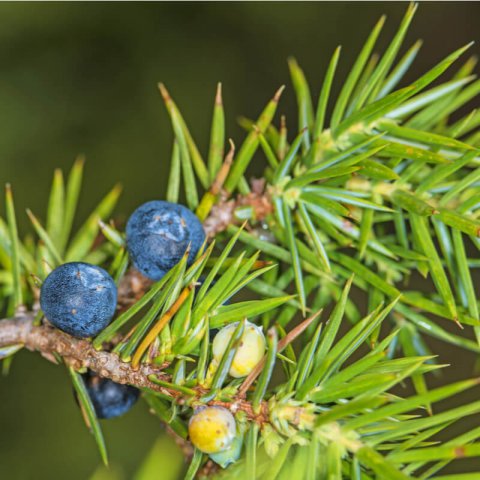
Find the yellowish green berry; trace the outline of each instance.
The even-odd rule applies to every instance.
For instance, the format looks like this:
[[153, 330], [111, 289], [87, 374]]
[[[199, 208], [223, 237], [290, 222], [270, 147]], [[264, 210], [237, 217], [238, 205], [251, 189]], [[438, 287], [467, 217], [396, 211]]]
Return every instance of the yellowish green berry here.
[[[261, 328], [247, 321], [229, 372], [232, 377], [239, 378], [247, 376], [255, 367], [263, 357], [265, 352], [265, 338]], [[219, 363], [238, 324], [234, 323], [223, 327], [215, 337], [212, 345], [213, 361]]]
[[191, 418], [189, 422], [189, 436], [192, 443], [197, 449], [207, 454], [213, 454], [225, 451], [232, 445], [236, 435], [236, 423], [232, 414], [227, 408], [217, 406], [199, 408]]

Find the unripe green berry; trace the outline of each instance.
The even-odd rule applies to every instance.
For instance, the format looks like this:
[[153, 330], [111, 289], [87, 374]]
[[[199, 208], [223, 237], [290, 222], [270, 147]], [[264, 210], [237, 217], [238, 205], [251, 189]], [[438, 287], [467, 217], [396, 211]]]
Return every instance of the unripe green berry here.
[[224, 451], [230, 447], [236, 436], [236, 425], [235, 420], [231, 412], [224, 407], [216, 406], [204, 407], [197, 410], [191, 418], [189, 422], [189, 432], [190, 440], [196, 448], [204, 453], [212, 454]]
[[[251, 372], [264, 356], [265, 350], [265, 338], [261, 328], [254, 324], [247, 321], [229, 372], [232, 377], [239, 378], [246, 376]], [[212, 346], [213, 360], [218, 363], [221, 359], [238, 324], [237, 322], [223, 327], [214, 338]]]

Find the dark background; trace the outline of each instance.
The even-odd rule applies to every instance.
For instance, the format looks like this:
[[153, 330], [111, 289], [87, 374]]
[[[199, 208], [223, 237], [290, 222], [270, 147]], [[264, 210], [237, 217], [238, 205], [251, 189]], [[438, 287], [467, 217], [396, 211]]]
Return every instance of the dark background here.
[[[169, 121], [155, 84], [164, 81], [182, 111], [201, 150], [206, 151], [214, 93], [217, 81], [223, 82], [228, 134], [238, 142], [244, 137], [236, 122], [237, 115], [256, 116], [279, 85], [288, 84], [279, 110], [295, 123], [294, 98], [289, 83], [286, 58], [294, 54], [309, 78], [313, 93], [317, 94], [331, 53], [339, 43], [343, 46], [338, 79], [345, 76], [368, 33], [382, 12], [389, 16], [379, 44], [383, 48], [393, 34], [408, 4], [404, 3], [293, 3], [129, 3], [0, 3], [0, 184], [10, 181], [14, 187], [18, 212], [29, 206], [39, 213], [45, 209], [53, 168], [68, 169], [76, 155], [83, 152], [88, 160], [80, 210], [85, 214], [114, 182], [121, 181], [126, 188], [118, 210], [127, 213], [144, 200], [164, 197], [172, 138]], [[99, 464], [94, 442], [84, 427], [64, 371], [27, 352], [16, 356], [10, 377], [0, 378], [0, 477], [11, 479], [87, 479]], [[480, 3], [421, 3], [402, 52], [420, 37], [426, 41], [407, 79], [422, 73], [457, 47], [478, 38]], [[160, 423], [140, 403], [128, 416], [105, 423], [104, 430], [116, 476], [98, 470], [95, 479], [132, 478], [133, 472], [161, 432]], [[447, 372], [448, 379], [470, 377], [474, 358], [464, 352], [436, 345], [442, 362], [456, 364]], [[167, 441], [157, 445], [165, 461], [177, 465]], [[159, 471], [158, 478], [168, 480], [166, 469]], [[19, 223], [26, 227], [25, 215]]]

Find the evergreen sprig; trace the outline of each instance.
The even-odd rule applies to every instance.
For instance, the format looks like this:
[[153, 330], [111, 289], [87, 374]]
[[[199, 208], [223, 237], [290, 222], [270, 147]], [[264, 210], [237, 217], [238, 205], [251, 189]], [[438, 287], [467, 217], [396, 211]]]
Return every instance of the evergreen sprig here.
[[[15, 353], [26, 346], [67, 365], [87, 426], [92, 430], [105, 463], [107, 458], [100, 426], [80, 375], [87, 369], [141, 388], [144, 401], [185, 447], [190, 463], [185, 478], [201, 477], [269, 479], [477, 478], [480, 472], [451, 476], [440, 473], [451, 460], [480, 455], [480, 429], [476, 427], [446, 441], [438, 439], [456, 420], [480, 413], [479, 401], [444, 410], [436, 404], [478, 386], [479, 379], [466, 380], [430, 390], [427, 375], [442, 368], [428, 346], [428, 335], [475, 353], [480, 352], [479, 306], [471, 271], [478, 267], [480, 186], [480, 117], [476, 109], [454, 121], [450, 117], [480, 93], [480, 83], [473, 74], [475, 59], [467, 59], [448, 80], [442, 76], [470, 46], [456, 50], [411, 84], [397, 88], [421, 49], [418, 41], [396, 60], [417, 6], [412, 3], [383, 55], [373, 53], [385, 20], [382, 16], [365, 42], [336, 99], [331, 94], [341, 56], [339, 47], [333, 52], [316, 105], [305, 75], [293, 58], [288, 63], [298, 107], [298, 133], [288, 136], [284, 116], [277, 129], [275, 118], [283, 88], [278, 89], [256, 120], [241, 119], [247, 133], [244, 142], [224, 155], [226, 133], [221, 85], [216, 90], [208, 155], [201, 154], [178, 107], [163, 84], [159, 85], [175, 134], [166, 200], [177, 203], [184, 193], [188, 207], [202, 220], [208, 238], [192, 264], [187, 266], [188, 250], [181, 261], [157, 282], [148, 281], [130, 267], [123, 230], [110, 219], [121, 190], [117, 185], [103, 198], [75, 234], [72, 230], [83, 171], [83, 158], [76, 161], [65, 183], [61, 170], [55, 171], [45, 220], [27, 211], [38, 240], [18, 234], [11, 186], [6, 187], [6, 220], [0, 219], [0, 306], [11, 319], [0, 321], [0, 355], [7, 369]], [[119, 288], [119, 311], [112, 323], [86, 344], [52, 331], [38, 307], [39, 287], [53, 267], [69, 261], [83, 261], [107, 267]], [[208, 405], [225, 406], [235, 414], [238, 435], [228, 451], [208, 456], [188, 445], [188, 422], [195, 408]], [[233, 378], [228, 375], [248, 319], [267, 330], [266, 356], [246, 378]], [[220, 361], [213, 358], [211, 336], [218, 328], [237, 323]], [[263, 178], [248, 182], [248, 167], [254, 158], [265, 161]], [[360, 308], [349, 293], [354, 286], [364, 297], [367, 308]], [[425, 280], [423, 290], [415, 289], [410, 278], [418, 272]], [[458, 333], [451, 333], [450, 322], [457, 324]]]

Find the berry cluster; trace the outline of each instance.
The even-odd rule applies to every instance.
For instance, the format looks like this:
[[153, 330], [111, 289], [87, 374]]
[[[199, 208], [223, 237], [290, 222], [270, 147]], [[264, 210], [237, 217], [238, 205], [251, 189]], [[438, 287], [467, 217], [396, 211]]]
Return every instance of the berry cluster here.
[[[115, 313], [117, 301], [117, 288], [111, 276], [100, 267], [80, 262], [62, 264], [50, 273], [42, 285], [40, 300], [42, 310], [47, 320], [58, 329], [78, 338], [89, 338], [97, 335], [110, 323]], [[205, 241], [205, 234], [198, 218], [184, 206], [163, 201], [150, 201], [137, 208], [128, 220], [126, 231], [126, 239], [129, 255], [136, 269], [151, 280], [159, 280], [180, 261], [186, 251], [190, 249], [187, 264], [191, 264]], [[204, 407], [196, 409], [189, 423], [189, 435], [194, 446], [221, 464], [225, 461], [216, 456], [235, 449], [235, 441], [238, 437], [237, 425], [234, 417], [228, 409], [216, 406]], [[106, 419], [122, 415], [132, 407], [139, 395], [138, 389], [128, 385], [122, 385], [88, 372], [83, 377], [88, 392], [98, 418]], [[263, 357], [265, 350], [265, 339], [261, 329], [252, 323], [247, 322], [228, 373], [235, 378], [240, 378], [248, 375]], [[238, 324], [230, 324], [215, 333], [212, 345], [212, 361], [209, 369], [214, 371], [219, 364]]]

